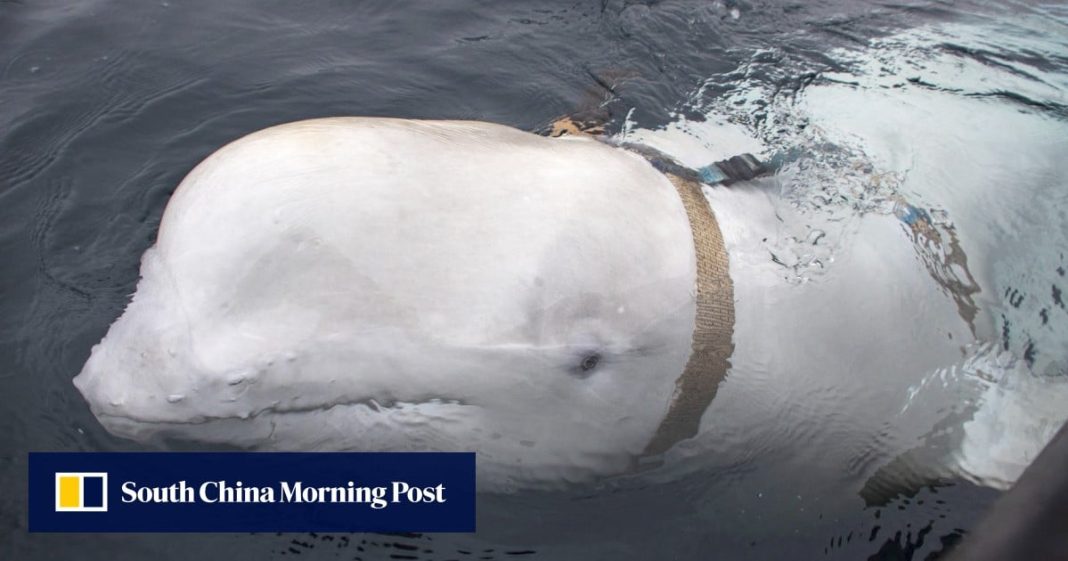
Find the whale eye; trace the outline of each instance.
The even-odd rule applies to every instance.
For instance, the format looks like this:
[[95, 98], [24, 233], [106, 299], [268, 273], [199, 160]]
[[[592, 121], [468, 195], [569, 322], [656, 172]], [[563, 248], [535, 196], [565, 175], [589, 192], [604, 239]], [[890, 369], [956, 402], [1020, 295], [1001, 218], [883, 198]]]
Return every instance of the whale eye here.
[[583, 373], [587, 373], [593, 370], [599, 363], [601, 358], [599, 354], [593, 353], [585, 356], [582, 360], [580, 364], [580, 368]]

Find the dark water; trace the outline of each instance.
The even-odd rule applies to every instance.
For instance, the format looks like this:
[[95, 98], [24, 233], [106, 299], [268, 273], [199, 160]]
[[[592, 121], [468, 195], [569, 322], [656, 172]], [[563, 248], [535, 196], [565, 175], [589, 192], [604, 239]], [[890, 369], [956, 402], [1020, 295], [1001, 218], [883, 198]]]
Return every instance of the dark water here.
[[[165, 1], [0, 2], [0, 416], [0, 559], [249, 557], [310, 556], [321, 559], [584, 558], [582, 531], [555, 542], [481, 543], [479, 536], [177, 536], [27, 535], [26, 530], [26, 452], [32, 450], [137, 450], [139, 446], [104, 433], [70, 382], [134, 290], [141, 253], [151, 245], [166, 202], [181, 178], [198, 162], [226, 142], [269, 125], [320, 116], [363, 115], [491, 121], [537, 131], [561, 115], [596, 109], [616, 132], [628, 121], [648, 130], [680, 119], [703, 120], [705, 109], [750, 87], [763, 93], [750, 103], [747, 126], [766, 132], [772, 127], [758, 109], [850, 69], [832, 49], [863, 50], [874, 40], [923, 25], [1011, 17], [1020, 13], [1065, 15], [1063, 8], [1032, 3], [986, 5], [980, 2], [717, 1], [639, 2], [256, 2]], [[804, 530], [761, 533], [761, 525], [776, 523], [733, 512], [653, 535], [609, 534], [588, 557], [738, 558], [925, 559], [944, 551], [966, 533], [997, 493], [962, 481], [877, 509], [857, 509], [850, 518], [823, 516], [815, 506]], [[1063, 96], [1033, 97], [1003, 90], [1005, 101], [1062, 120], [1066, 114]], [[1021, 47], [1016, 61], [1062, 73], [1066, 61]], [[1004, 62], [979, 51], [962, 55], [991, 67]], [[664, 486], [664, 495], [688, 493], [686, 482]], [[742, 534], [729, 519], [745, 519], [750, 529]], [[643, 505], [629, 505], [626, 516], [641, 516]]]

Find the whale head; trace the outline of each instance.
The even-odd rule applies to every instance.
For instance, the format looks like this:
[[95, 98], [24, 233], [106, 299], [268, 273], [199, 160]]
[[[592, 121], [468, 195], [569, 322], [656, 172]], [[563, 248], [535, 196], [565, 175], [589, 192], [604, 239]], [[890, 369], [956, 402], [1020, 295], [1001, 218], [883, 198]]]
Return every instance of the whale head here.
[[478, 123], [342, 118], [293, 123], [254, 133], [219, 150], [189, 173], [167, 205], [156, 244], [142, 258], [141, 277], [131, 303], [96, 347], [74, 382], [101, 423], [114, 434], [143, 441], [176, 439], [270, 450], [477, 451], [481, 485], [496, 488], [578, 481], [624, 470], [652, 439], [673, 398], [675, 382], [690, 356], [695, 312], [695, 251], [685, 209], [670, 182], [640, 157], [587, 139], [548, 139], [501, 126]]

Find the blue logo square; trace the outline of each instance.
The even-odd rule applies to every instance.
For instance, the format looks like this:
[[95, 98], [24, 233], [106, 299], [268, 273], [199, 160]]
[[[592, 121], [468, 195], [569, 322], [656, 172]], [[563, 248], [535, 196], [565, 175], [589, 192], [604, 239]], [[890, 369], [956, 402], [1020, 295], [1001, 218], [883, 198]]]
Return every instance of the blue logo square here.
[[97, 476], [87, 476], [83, 478], [83, 507], [102, 507], [104, 504], [104, 481], [103, 477]]

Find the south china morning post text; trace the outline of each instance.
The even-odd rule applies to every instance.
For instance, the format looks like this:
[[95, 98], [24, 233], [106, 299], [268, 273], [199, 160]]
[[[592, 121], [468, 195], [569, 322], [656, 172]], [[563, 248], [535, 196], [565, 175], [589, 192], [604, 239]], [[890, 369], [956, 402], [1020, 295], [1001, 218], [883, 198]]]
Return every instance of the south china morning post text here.
[[80, 453], [30, 452], [29, 457], [29, 531], [35, 532], [192, 532], [345, 531], [400, 532], [471, 532], [475, 530], [475, 453], [404, 453], [150, 452]]
[[365, 504], [375, 511], [397, 503], [446, 503], [445, 484], [419, 488], [403, 481], [392, 481], [389, 486], [358, 486], [352, 480], [337, 486], [309, 486], [300, 481], [291, 482], [281, 481], [275, 486], [246, 486], [243, 482], [209, 481], [193, 486], [183, 480], [165, 487], [140, 486], [134, 481], [123, 482], [121, 486], [123, 503], [223, 503], [336, 503]]

